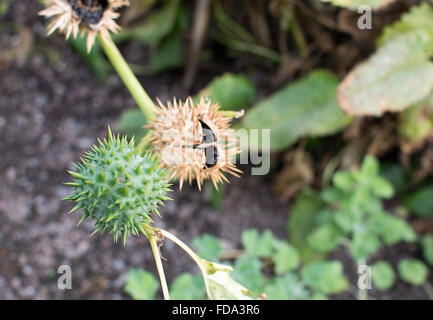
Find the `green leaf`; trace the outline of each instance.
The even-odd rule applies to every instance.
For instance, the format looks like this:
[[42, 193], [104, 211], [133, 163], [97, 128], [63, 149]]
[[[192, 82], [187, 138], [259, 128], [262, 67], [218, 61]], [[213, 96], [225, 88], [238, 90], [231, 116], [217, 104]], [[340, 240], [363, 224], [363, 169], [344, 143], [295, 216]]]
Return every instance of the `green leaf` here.
[[146, 133], [147, 129], [143, 128], [146, 123], [146, 118], [142, 112], [142, 111], [137, 108], [131, 108], [122, 112], [120, 116], [115, 125], [116, 130], [120, 131], [126, 134], [131, 138], [134, 136], [136, 141], [140, 140]]
[[[251, 109], [247, 113], [243, 120], [244, 127], [248, 129], [270, 129], [271, 139], [271, 149], [276, 150], [283, 149], [293, 144], [298, 138], [306, 136], [316, 137], [330, 135], [339, 131], [345, 127], [351, 122], [351, 118], [345, 115], [339, 108], [336, 99], [336, 90], [338, 83], [337, 77], [333, 74], [327, 71], [321, 70], [317, 70], [296, 82], [287, 85]], [[249, 148], [256, 149], [261, 146], [251, 144]]]
[[384, 242], [389, 245], [395, 244], [401, 241], [412, 242], [416, 240], [416, 235], [411, 226], [405, 221], [403, 219], [392, 216], [388, 216], [382, 235]]
[[429, 60], [432, 50], [433, 44], [428, 33], [421, 30], [417, 30], [393, 37], [377, 50], [367, 61], [360, 64], [351, 71], [340, 85], [338, 89], [338, 101], [341, 108], [351, 115], [380, 115], [387, 111], [400, 111], [424, 99], [433, 88], [433, 65]]
[[255, 98], [256, 94], [256, 89], [253, 83], [244, 75], [238, 75], [231, 73], [226, 73], [221, 76], [217, 77], [208, 84], [206, 88], [198, 95], [202, 96], [206, 96], [213, 101], [218, 102], [223, 110], [229, 110], [238, 111], [249, 106]]
[[295, 269], [299, 266], [300, 260], [298, 251], [292, 246], [286, 242], [278, 242], [276, 245], [276, 251], [272, 258], [273, 262], [274, 260], [275, 267], [274, 269], [276, 274], [283, 274], [287, 272]]
[[394, 194], [394, 189], [391, 183], [384, 179], [385, 178], [378, 177], [374, 177], [370, 179], [371, 192], [372, 191], [377, 197], [384, 198], [391, 198]]
[[364, 159], [360, 170], [362, 175], [366, 177], [376, 177], [379, 171], [379, 163], [377, 159], [372, 156], [368, 155], [364, 157]]
[[404, 203], [412, 213], [418, 216], [423, 217], [433, 217], [433, 187], [428, 186], [421, 188], [404, 198]]
[[422, 249], [424, 258], [430, 266], [433, 266], [433, 235], [425, 235], [421, 240]]
[[307, 262], [321, 257], [321, 254], [316, 250], [310, 246], [307, 240], [308, 235], [318, 226], [318, 216], [320, 211], [324, 209], [324, 202], [319, 197], [316, 192], [310, 189], [303, 189], [297, 197], [290, 212], [288, 222], [288, 235], [290, 243], [296, 248], [298, 249], [302, 261]]
[[303, 281], [309, 286], [315, 290], [325, 294], [331, 294], [338, 293], [343, 291], [348, 287], [348, 283], [343, 273], [343, 267], [340, 261], [324, 261], [322, 262], [310, 262], [302, 269], [301, 273]]
[[133, 269], [128, 272], [125, 286], [124, 291], [131, 295], [133, 299], [138, 300], [145, 300], [154, 299], [155, 294], [159, 286], [159, 283], [156, 279], [151, 273], [141, 269]]
[[275, 243], [275, 239], [271, 231], [268, 229], [263, 232], [261, 237], [256, 229], [251, 229], [243, 232], [241, 237], [241, 241], [248, 254], [252, 256], [263, 257], [271, 257]]
[[308, 241], [309, 245], [320, 252], [327, 253], [331, 251], [337, 247], [341, 238], [341, 235], [335, 227], [331, 224], [326, 224], [319, 227], [312, 232], [308, 237]]
[[371, 266], [371, 272], [372, 280], [374, 287], [381, 291], [385, 291], [390, 289], [393, 285], [395, 281], [395, 275], [394, 271], [392, 267], [388, 262], [384, 261], [379, 261]]
[[233, 274], [233, 279], [237, 281], [241, 284], [250, 289], [253, 293], [258, 294], [263, 284], [263, 277], [261, 272], [262, 264], [260, 260], [256, 258], [244, 255], [237, 259], [235, 263]]
[[301, 299], [308, 299], [308, 292], [307, 290], [300, 280], [298, 276], [292, 273], [288, 273], [283, 276], [274, 278], [264, 287], [264, 291], [266, 295], [268, 300], [278, 300]]
[[403, 14], [400, 20], [386, 27], [378, 41], [378, 44], [381, 45], [393, 38], [407, 32], [410, 32], [414, 30], [423, 30], [429, 33], [433, 39], [433, 10], [432, 6], [428, 3], [425, 2], [418, 6], [412, 6], [409, 12], [405, 14]]
[[359, 234], [361, 233], [355, 233], [350, 244], [350, 252], [355, 261], [366, 260], [374, 253], [379, 249], [381, 244], [378, 237], [371, 233]]
[[433, 128], [433, 91], [424, 100], [405, 110], [399, 114], [398, 123], [398, 132], [404, 143], [416, 144], [427, 138], [431, 132]]
[[325, 2], [329, 2], [336, 6], [338, 6], [350, 9], [355, 10], [362, 6], [367, 6], [371, 8], [372, 9], [377, 9], [385, 7], [389, 4], [396, 0], [321, 0], [319, 1]]
[[192, 246], [197, 250], [197, 254], [202, 258], [213, 261], [218, 261], [222, 250], [221, 245], [219, 239], [209, 234], [205, 234], [200, 237], [197, 237], [192, 240]]
[[425, 264], [418, 260], [414, 259], [404, 259], [399, 261], [398, 265], [398, 269], [400, 276], [402, 280], [410, 284], [417, 286], [421, 285], [427, 280], [428, 274], [428, 269]]
[[160, 41], [172, 31], [175, 25], [179, 6], [179, 0], [165, 0], [162, 8], [148, 16], [143, 23], [133, 28], [124, 29], [118, 34], [113, 37], [116, 42], [128, 40], [132, 38], [142, 44], [146, 45], [150, 45], [154, 47], [158, 45]]
[[193, 275], [189, 273], [182, 273], [174, 279], [170, 287], [170, 298], [174, 300], [202, 300], [206, 299], [206, 292], [204, 283], [203, 278], [200, 274], [198, 275]]
[[333, 176], [332, 180], [334, 185], [338, 188], [343, 191], [352, 191], [358, 187], [356, 176], [351, 172], [349, 171], [337, 171]]
[[163, 71], [177, 67], [181, 65], [183, 60], [182, 52], [183, 46], [183, 32], [180, 28], [176, 28], [174, 31], [169, 34], [166, 38], [162, 39], [158, 45], [152, 49], [148, 68], [147, 73], [155, 73]]

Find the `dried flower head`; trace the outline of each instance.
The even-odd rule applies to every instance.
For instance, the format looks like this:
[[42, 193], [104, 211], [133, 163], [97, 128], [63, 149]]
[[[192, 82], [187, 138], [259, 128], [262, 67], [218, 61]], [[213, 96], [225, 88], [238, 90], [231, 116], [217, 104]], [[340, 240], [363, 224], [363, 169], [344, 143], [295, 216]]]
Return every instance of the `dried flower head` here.
[[151, 213], [158, 214], [158, 206], [169, 199], [166, 195], [169, 186], [166, 176], [166, 169], [159, 169], [159, 161], [154, 156], [148, 155], [141, 156], [137, 154], [133, 139], [128, 142], [125, 137], [121, 139], [111, 134], [109, 129], [108, 140], [100, 141], [98, 146], [93, 146], [91, 150], [81, 159], [81, 163], [74, 165], [77, 171], [69, 171], [75, 179], [67, 184], [74, 188], [74, 193], [64, 199], [76, 202], [76, 206], [70, 212], [82, 209], [83, 215], [79, 223], [88, 218], [93, 219], [95, 226], [94, 233], [108, 231], [113, 234], [116, 242], [121, 233], [125, 244], [127, 236], [131, 233], [138, 236], [138, 231], [145, 232], [142, 225], [152, 223]]
[[234, 137], [234, 131], [230, 127], [231, 118], [226, 116], [219, 110], [220, 106], [203, 97], [198, 104], [194, 104], [190, 97], [184, 103], [174, 100], [173, 104], [169, 102], [165, 106], [158, 100], [159, 106], [155, 111], [155, 118], [147, 127], [152, 130], [149, 140], [162, 159], [161, 165], [169, 169], [170, 178], [179, 178], [181, 189], [185, 180], [191, 184], [194, 178], [200, 190], [205, 179], [210, 179], [216, 188], [223, 181], [229, 182], [223, 172], [231, 174], [238, 177], [241, 172], [233, 163], [240, 150], [237, 146]]
[[45, 0], [47, 8], [39, 12], [39, 14], [48, 18], [53, 18], [48, 27], [48, 35], [52, 34], [56, 29], [65, 34], [67, 40], [71, 34], [76, 38], [80, 29], [83, 34], [87, 32], [87, 50], [90, 51], [98, 34], [103, 38], [109, 37], [109, 32], [117, 33], [120, 29], [119, 25], [114, 21], [119, 17], [119, 13], [115, 12], [118, 8], [129, 4], [128, 0]]

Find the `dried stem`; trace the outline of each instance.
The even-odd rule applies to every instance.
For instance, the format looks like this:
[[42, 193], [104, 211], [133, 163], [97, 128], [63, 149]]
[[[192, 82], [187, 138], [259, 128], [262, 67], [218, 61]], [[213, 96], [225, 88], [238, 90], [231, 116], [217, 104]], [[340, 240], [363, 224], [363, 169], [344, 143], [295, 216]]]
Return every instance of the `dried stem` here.
[[164, 298], [166, 300], [170, 300], [169, 292], [167, 283], [161, 259], [160, 251], [157, 243], [155, 235], [153, 233], [149, 234], [148, 235], [148, 236], [152, 250], [154, 257], [160, 280]]

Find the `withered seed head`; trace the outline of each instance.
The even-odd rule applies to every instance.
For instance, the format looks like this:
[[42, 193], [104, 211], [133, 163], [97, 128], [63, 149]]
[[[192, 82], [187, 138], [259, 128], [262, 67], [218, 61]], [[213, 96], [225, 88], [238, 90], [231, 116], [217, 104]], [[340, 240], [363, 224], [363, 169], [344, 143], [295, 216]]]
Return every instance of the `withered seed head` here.
[[53, 19], [48, 26], [48, 35], [52, 34], [56, 29], [65, 34], [67, 40], [71, 34], [76, 38], [80, 30], [84, 33], [87, 33], [87, 50], [90, 51], [98, 34], [104, 38], [108, 38], [110, 32], [116, 33], [121, 29], [115, 21], [120, 16], [115, 10], [130, 3], [126, 0], [45, 0], [47, 8], [38, 14]]
[[190, 183], [195, 179], [200, 190], [205, 179], [210, 179], [216, 188], [218, 184], [224, 181], [229, 182], [223, 172], [239, 177], [240, 170], [233, 164], [235, 157], [240, 151], [234, 138], [234, 131], [230, 127], [231, 118], [225, 116], [219, 110], [219, 105], [203, 98], [195, 105], [190, 97], [184, 102], [174, 100], [173, 104], [169, 102], [165, 106], [158, 100], [159, 106], [155, 111], [155, 116], [152, 122], [147, 127], [153, 131], [148, 138], [155, 150], [162, 157], [161, 165], [169, 169], [170, 178], [179, 178], [181, 189], [185, 180]]

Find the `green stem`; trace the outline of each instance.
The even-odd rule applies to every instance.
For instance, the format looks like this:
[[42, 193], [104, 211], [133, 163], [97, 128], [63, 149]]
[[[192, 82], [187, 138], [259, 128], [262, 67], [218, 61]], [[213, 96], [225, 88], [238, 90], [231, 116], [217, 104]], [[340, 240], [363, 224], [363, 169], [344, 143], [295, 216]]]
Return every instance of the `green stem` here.
[[141, 85], [133, 73], [114, 43], [111, 38], [104, 39], [100, 37], [98, 37], [99, 42], [113, 66], [133, 97], [138, 106], [146, 117], [148, 119], [152, 119], [154, 116], [154, 111], [155, 106], [153, 102]]
[[162, 229], [154, 229], [161, 233], [162, 236], [172, 241], [188, 254], [196, 263], [199, 267], [203, 273], [204, 269], [202, 263], [202, 259], [189, 247], [182, 241], [174, 235], [167, 231]]
[[160, 251], [157, 244], [155, 236], [152, 234], [148, 234], [148, 236], [152, 250], [155, 260], [156, 265], [160, 279], [161, 284], [164, 298], [166, 300], [170, 300], [169, 292], [167, 283], [161, 259]]

